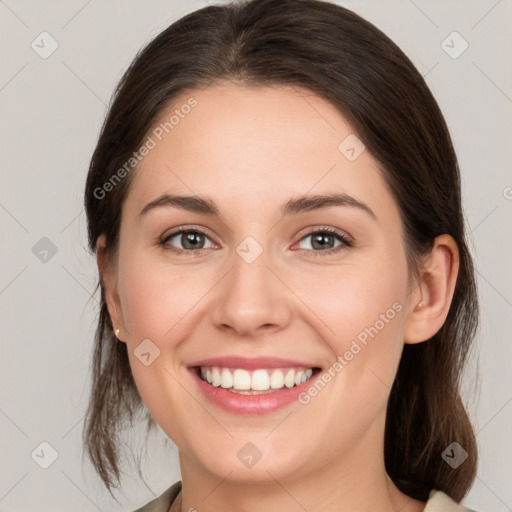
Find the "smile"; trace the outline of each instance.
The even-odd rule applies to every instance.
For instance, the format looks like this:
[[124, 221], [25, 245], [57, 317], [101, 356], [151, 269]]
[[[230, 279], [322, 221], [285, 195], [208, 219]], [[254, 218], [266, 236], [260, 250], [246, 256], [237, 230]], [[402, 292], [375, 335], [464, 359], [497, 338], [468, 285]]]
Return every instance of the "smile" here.
[[287, 388], [292, 388], [301, 384], [310, 379], [315, 372], [316, 368], [285, 368], [263, 369], [248, 370], [240, 368], [231, 368], [214, 366], [212, 367], [200, 366], [197, 371], [201, 379], [214, 387], [220, 387], [234, 393], [250, 395], [275, 392]]
[[188, 368], [199, 392], [211, 405], [231, 414], [249, 416], [268, 414], [294, 404], [301, 406], [298, 400], [299, 395], [312, 385], [314, 380], [321, 376], [321, 369], [317, 367], [310, 368], [300, 367], [272, 368], [273, 369], [258, 368], [251, 370], [240, 368], [216, 366], [196, 366]]

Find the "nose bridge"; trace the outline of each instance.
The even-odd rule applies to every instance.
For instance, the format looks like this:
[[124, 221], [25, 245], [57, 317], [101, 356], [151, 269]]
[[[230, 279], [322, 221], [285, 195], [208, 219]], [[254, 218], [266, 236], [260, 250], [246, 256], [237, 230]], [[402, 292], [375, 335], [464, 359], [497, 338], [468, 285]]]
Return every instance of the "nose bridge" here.
[[254, 334], [264, 325], [266, 330], [270, 327], [281, 328], [289, 321], [289, 308], [287, 304], [287, 296], [285, 287], [276, 277], [271, 269], [272, 264], [270, 254], [253, 237], [247, 237], [234, 251], [232, 259], [232, 269], [223, 281], [223, 285], [219, 289], [212, 313], [212, 320], [219, 327], [225, 328], [230, 327], [240, 334], [247, 335]]

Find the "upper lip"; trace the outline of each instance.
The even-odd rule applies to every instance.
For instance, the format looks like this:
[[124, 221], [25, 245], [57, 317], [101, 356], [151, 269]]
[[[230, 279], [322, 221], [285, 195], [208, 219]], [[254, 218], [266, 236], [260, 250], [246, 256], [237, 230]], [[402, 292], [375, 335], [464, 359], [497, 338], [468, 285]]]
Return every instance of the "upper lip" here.
[[281, 358], [277, 357], [265, 356], [253, 358], [249, 358], [241, 356], [224, 356], [222, 357], [218, 357], [210, 358], [194, 362], [189, 365], [191, 367], [214, 367], [212, 366], [231, 368], [237, 368], [251, 370], [271, 368], [300, 367], [309, 368], [315, 368], [319, 366], [307, 362]]

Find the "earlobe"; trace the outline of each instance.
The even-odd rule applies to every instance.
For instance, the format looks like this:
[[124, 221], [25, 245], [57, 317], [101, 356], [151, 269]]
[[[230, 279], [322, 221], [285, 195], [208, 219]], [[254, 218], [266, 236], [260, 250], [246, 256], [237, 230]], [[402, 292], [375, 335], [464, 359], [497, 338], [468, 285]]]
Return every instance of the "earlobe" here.
[[104, 291], [105, 299], [115, 335], [120, 341], [124, 339], [124, 329], [122, 313], [119, 295], [117, 289], [117, 282], [114, 265], [109, 260], [106, 248], [106, 238], [103, 233], [97, 238], [96, 251], [96, 256], [98, 269], [102, 285]]
[[418, 311], [423, 307], [425, 306], [425, 303], [422, 299], [421, 302], [417, 304], [418, 305], [414, 308], [414, 312]]
[[448, 314], [455, 289], [459, 266], [459, 253], [456, 241], [449, 235], [445, 234], [436, 237], [430, 254], [419, 273], [418, 281], [410, 295], [409, 311], [404, 331], [404, 342], [410, 344], [418, 343], [428, 340], [437, 333], [444, 323]]

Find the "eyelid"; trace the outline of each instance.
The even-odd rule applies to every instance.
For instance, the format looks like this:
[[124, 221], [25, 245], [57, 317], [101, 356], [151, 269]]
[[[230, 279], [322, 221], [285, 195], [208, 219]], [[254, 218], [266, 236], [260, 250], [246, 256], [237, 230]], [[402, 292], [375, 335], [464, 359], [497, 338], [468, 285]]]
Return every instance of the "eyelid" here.
[[344, 239], [352, 244], [356, 243], [354, 239], [348, 232], [330, 226], [324, 225], [318, 225], [320, 226], [309, 227], [302, 230], [295, 236], [300, 236], [299, 242], [306, 237], [315, 234], [320, 233], [327, 232], [331, 234], [336, 235]]

